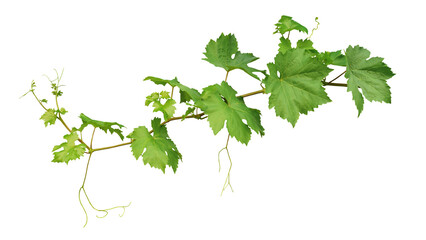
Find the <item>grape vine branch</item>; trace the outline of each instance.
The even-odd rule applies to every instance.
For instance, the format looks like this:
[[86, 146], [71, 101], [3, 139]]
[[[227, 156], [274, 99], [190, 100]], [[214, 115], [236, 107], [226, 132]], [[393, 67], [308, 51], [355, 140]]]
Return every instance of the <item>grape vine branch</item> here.
[[[88, 213], [82, 201], [82, 193], [90, 207], [95, 211], [104, 214], [98, 218], [106, 217], [111, 210], [122, 209], [121, 217], [130, 204], [101, 209], [94, 206], [89, 198], [85, 188], [85, 184], [92, 155], [96, 152], [130, 145], [131, 151], [136, 159], [142, 158], [144, 164], [164, 171], [168, 165], [175, 173], [182, 156], [168, 134], [166, 125], [173, 121], [192, 119], [201, 120], [207, 119], [212, 130], [215, 135], [226, 127], [228, 134], [225, 145], [218, 153], [219, 172], [221, 169], [221, 154], [225, 151], [230, 163], [221, 193], [221, 196], [228, 187], [233, 191], [230, 179], [232, 163], [229, 147], [230, 138], [235, 138], [238, 142], [248, 145], [253, 131], [263, 137], [264, 129], [261, 123], [261, 114], [259, 110], [246, 106], [244, 99], [257, 95], [269, 95], [269, 108], [274, 110], [277, 116], [289, 122], [294, 127], [301, 114], [307, 114], [322, 105], [331, 101], [326, 92], [324, 87], [345, 87], [352, 95], [359, 116], [363, 110], [364, 100], [391, 103], [390, 88], [386, 81], [395, 75], [380, 57], [371, 57], [368, 50], [359, 46], [348, 46], [342, 53], [342, 50], [321, 52], [314, 48], [311, 39], [313, 33], [319, 29], [319, 20], [315, 18], [316, 26], [307, 38], [298, 40], [295, 45], [290, 39], [290, 31], [297, 31], [308, 35], [308, 29], [284, 14], [275, 25], [275, 33], [280, 35], [278, 50], [273, 62], [267, 64], [267, 70], [259, 70], [247, 65], [259, 59], [251, 53], [243, 53], [239, 51], [236, 37], [232, 34], [222, 34], [215, 40], [210, 40], [205, 49], [203, 60], [225, 70], [225, 78], [222, 82], [205, 87], [200, 91], [182, 84], [176, 77], [170, 80], [149, 76], [143, 80], [159, 85], [172, 87], [169, 91], [154, 92], [146, 97], [145, 106], [153, 106], [153, 113], [159, 113], [161, 117], [154, 117], [151, 122], [151, 131], [145, 126], [139, 126], [126, 136], [126, 142], [122, 131], [123, 125], [116, 122], [108, 122], [91, 119], [82, 112], [79, 116], [82, 122], [80, 127], [69, 127], [63, 117], [67, 112], [59, 103], [58, 98], [63, 95], [61, 81], [63, 74], [55, 70], [56, 76], [53, 80], [45, 75], [50, 82], [54, 101], [53, 107], [48, 107], [48, 100], [39, 98], [35, 93], [36, 85], [32, 80], [30, 90], [23, 95], [32, 94], [44, 111], [40, 119], [44, 121], [45, 126], [53, 125], [58, 121], [66, 128], [67, 134], [62, 138], [66, 141], [53, 147], [53, 162], [68, 164], [72, 160], [79, 159], [86, 154], [88, 159], [82, 184], [78, 191], [78, 199], [85, 215], [85, 227], [88, 222]], [[261, 89], [241, 94], [229, 84], [229, 73], [238, 68], [260, 83]], [[93, 149], [93, 143], [96, 130], [100, 130], [119, 136], [121, 143]], [[83, 139], [83, 130], [91, 124], [92, 129], [89, 145]], [[340, 67], [344, 69], [331, 80], [326, 81], [329, 73]], [[176, 89], [179, 89], [180, 102], [176, 101]], [[187, 109], [180, 114], [176, 114], [178, 107]], [[335, 82], [343, 76], [347, 82]]]

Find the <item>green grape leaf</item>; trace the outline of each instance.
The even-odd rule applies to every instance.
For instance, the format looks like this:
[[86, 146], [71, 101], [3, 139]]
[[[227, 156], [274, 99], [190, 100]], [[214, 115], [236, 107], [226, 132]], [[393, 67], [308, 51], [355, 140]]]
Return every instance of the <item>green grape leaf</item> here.
[[47, 111], [39, 118], [44, 121], [45, 128], [46, 127], [50, 124], [51, 125], [55, 124], [57, 117], [55, 113], [57, 112], [53, 109], [47, 109]]
[[66, 109], [62, 108], [59, 109], [61, 110], [57, 110], [57, 112], [63, 115], [65, 115], [68, 111]]
[[146, 97], [145, 106], [149, 106], [152, 102], [159, 101], [160, 97], [160, 94], [157, 92], [155, 92], [151, 94]]
[[182, 102], [188, 102], [189, 100], [193, 100], [195, 104], [195, 102], [199, 101], [201, 95], [196, 89], [190, 88], [182, 84], [175, 78], [171, 80], [167, 80], [156, 77], [150, 76], [149, 76], [144, 79], [144, 81], [148, 81], [148, 80], [158, 85], [163, 85], [164, 87], [167, 83], [168, 84], [173, 87], [177, 87], [180, 89], [181, 101]]
[[282, 37], [281, 36], [279, 46], [279, 50], [277, 50], [283, 54], [285, 54], [285, 52], [291, 49], [292, 49], [291, 42], [288, 38], [284, 38]]
[[144, 164], [148, 164], [152, 167], [160, 169], [165, 173], [166, 166], [172, 167], [173, 171], [176, 172], [178, 166], [178, 162], [182, 159], [182, 157], [173, 141], [169, 138], [166, 126], [161, 124], [160, 118], [154, 118], [151, 123], [153, 130], [153, 137], [149, 132], [145, 126], [141, 126], [135, 129], [128, 137], [132, 139], [131, 148], [134, 155], [137, 160], [141, 156], [142, 156]]
[[275, 26], [276, 26], [276, 31], [273, 33], [278, 33], [283, 34], [287, 32], [289, 32], [293, 30], [298, 30], [299, 32], [303, 32], [307, 34], [308, 34], [308, 29], [292, 19], [292, 17], [287, 16], [283, 15]]
[[341, 50], [333, 52], [329, 52], [327, 51], [317, 54], [317, 58], [326, 65], [346, 66], [347, 64], [346, 57], [341, 52]]
[[148, 81], [150, 81], [157, 85], [161, 85], [165, 86], [166, 84], [170, 84], [170, 81], [172, 80], [167, 80], [156, 77], [150, 76], [149, 76], [144, 79], [144, 81], [150, 80]]
[[226, 126], [230, 136], [235, 137], [240, 142], [247, 145], [251, 137], [251, 129], [262, 136], [264, 135], [264, 129], [261, 124], [260, 117], [260, 110], [249, 108], [246, 106], [242, 97], [236, 97], [237, 92], [230, 86], [226, 82], [222, 82], [221, 85], [216, 84], [205, 88], [201, 96], [202, 100], [202, 110], [207, 114], [209, 123], [215, 135], [223, 128], [226, 120]]
[[294, 127], [301, 113], [306, 114], [310, 111], [312, 111], [320, 105], [331, 101], [322, 85], [322, 81], [332, 70], [330, 69], [308, 53], [303, 49], [296, 48], [289, 50], [284, 54], [280, 53], [275, 57], [275, 62], [268, 64], [270, 75], [264, 80], [266, 93], [271, 93], [269, 100], [269, 108], [275, 108], [276, 115], [290, 122]]
[[[354, 101], [358, 110], [358, 116], [360, 115], [363, 109], [364, 100], [363, 96], [370, 101], [376, 101], [380, 102], [391, 103], [391, 94], [389, 86], [386, 81], [395, 75], [392, 71], [383, 61], [385, 59], [378, 57], [369, 58], [371, 53], [365, 48], [358, 46], [353, 47], [349, 46], [346, 51], [347, 66], [345, 76], [348, 80], [347, 85], [348, 92], [352, 92], [353, 98]], [[362, 91], [362, 95], [359, 89], [359, 87]]]
[[69, 161], [77, 159], [84, 155], [86, 148], [84, 144], [80, 144], [76, 145], [75, 142], [79, 139], [77, 134], [76, 131], [72, 131], [71, 133], [66, 135], [63, 138], [67, 141], [59, 145], [54, 146], [53, 150], [52, 151], [54, 155], [54, 160], [53, 158], [52, 162], [65, 162], [67, 165]]
[[159, 94], [160, 98], [165, 99], [170, 99], [171, 97], [169, 92], [165, 91], [161, 91]]
[[179, 91], [180, 95], [180, 103], [189, 102], [193, 99], [192, 98], [187, 92], [181, 90]]
[[238, 49], [238, 44], [236, 39], [233, 34], [224, 35], [223, 32], [216, 41], [212, 40], [208, 43], [206, 47], [206, 52], [203, 54], [207, 57], [202, 59], [206, 61], [214, 65], [214, 66], [224, 68], [228, 72], [233, 70], [238, 69], [242, 70], [254, 78], [260, 80], [258, 76], [253, 73], [256, 72], [265, 72], [263, 71], [249, 67], [248, 64], [258, 59], [251, 53], [241, 53]]
[[[153, 112], [162, 112], [165, 120], [167, 120], [171, 118], [175, 112], [176, 108], [174, 105], [176, 104], [176, 101], [172, 99], [167, 91], [163, 91], [159, 93], [155, 92], [150, 95], [146, 97], [145, 105], [148, 106], [152, 103], [152, 105], [154, 108]], [[166, 99], [166, 102], [163, 104], [160, 99]]]
[[167, 99], [167, 101], [163, 104], [159, 101], [155, 101], [153, 102], [154, 112], [162, 112], [163, 114], [164, 120], [167, 120], [171, 118], [175, 112], [176, 111], [176, 107], [174, 106], [176, 103], [176, 101], [172, 99]]
[[178, 87], [180, 90], [180, 102], [187, 102], [190, 100], [191, 100], [195, 103], [200, 100], [201, 94], [196, 89], [188, 87], [182, 84], [175, 78], [176, 79], [171, 80], [169, 84], [173, 86]]
[[188, 108], [184, 114], [182, 116], [182, 121], [191, 114], [193, 114], [195, 112], [196, 108], [197, 107], [188, 107]]
[[310, 55], [315, 56], [320, 53], [314, 48], [313, 47], [313, 42], [311, 40], [307, 39], [303, 40], [298, 40], [297, 44], [297, 48], [305, 49], [307, 53], [312, 54]]
[[[124, 126], [116, 122], [105, 122], [91, 119], [82, 113], [81, 113], [79, 117], [81, 118], [82, 122], [82, 124], [78, 130], [81, 131], [90, 124], [91, 125], [102, 130], [106, 133], [109, 131], [111, 134], [116, 133], [123, 141], [124, 137], [121, 130]], [[114, 128], [114, 126], [118, 127], [119, 128]]]

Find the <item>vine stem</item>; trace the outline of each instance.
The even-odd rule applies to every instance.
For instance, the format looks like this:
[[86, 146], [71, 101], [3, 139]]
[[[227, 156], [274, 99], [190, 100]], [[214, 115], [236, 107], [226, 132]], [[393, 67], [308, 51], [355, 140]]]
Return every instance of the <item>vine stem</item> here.
[[347, 87], [347, 84], [343, 83], [327, 83], [329, 84], [325, 84], [325, 86], [332, 86], [343, 87]]
[[[92, 149], [93, 152], [98, 151], [110, 149], [128, 145], [129, 145], [133, 142], [131, 139], [131, 141], [123, 143], [110, 146]], [[243, 98], [266, 93], [265, 88], [262, 88], [262, 89], [236, 96]], [[161, 123], [161, 125], [164, 125], [170, 122], [183, 119], [184, 117], [185, 116], [181, 116], [177, 117], [173, 117], [166, 120]], [[205, 118], [201, 118], [206, 114], [203, 112], [201, 113], [195, 114], [188, 116], [185, 117], [185, 119], [190, 118], [203, 119]], [[324, 83], [325, 86], [347, 86], [347, 84], [339, 83], [334, 83], [330, 82], [328, 83]], [[345, 73], [343, 73], [339, 75], [339, 77], [343, 75]], [[150, 133], [154, 132], [153, 131], [152, 129], [149, 133]], [[227, 80], [227, 75], [226, 78]]]
[[170, 98], [173, 99], [174, 88], [176, 87], [172, 86], [171, 91], [171, 93]]
[[[69, 132], [71, 133], [72, 131], [65, 122], [60, 114], [59, 113], [56, 117]], [[49, 111], [48, 110], [39, 99], [36, 95], [33, 89], [32, 91], [31, 91], [33, 95], [37, 101], [45, 111]], [[89, 146], [81, 139], [83, 138], [78, 138], [78, 141], [84, 145], [88, 150], [90, 150]]]
[[325, 87], [326, 85], [339, 86], [347, 86], [347, 84], [339, 84], [335, 85], [337, 84], [332, 84], [333, 82], [342, 76], [347, 72], [345, 71], [343, 72], [336, 77], [330, 81], [328, 82], [324, 82]]
[[262, 93], [265, 93], [265, 89], [260, 89], [262, 90], [259, 90], [252, 92], [244, 94], [238, 96], [236, 97], [241, 97], [243, 98], [255, 95]]

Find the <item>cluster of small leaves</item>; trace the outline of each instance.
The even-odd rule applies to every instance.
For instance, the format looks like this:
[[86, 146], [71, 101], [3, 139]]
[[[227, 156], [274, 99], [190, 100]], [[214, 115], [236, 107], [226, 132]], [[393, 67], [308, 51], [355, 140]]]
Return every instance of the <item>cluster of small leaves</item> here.
[[[162, 91], [160, 92], [155, 92], [150, 95], [146, 97], [145, 105], [148, 106], [152, 103], [152, 105], [154, 108], [153, 112], [162, 112], [165, 120], [172, 118], [176, 110], [175, 103], [176, 105], [176, 101], [172, 99], [168, 91]], [[166, 100], [163, 104], [161, 101], [162, 99]]]
[[[142, 158], [144, 163], [164, 171], [169, 165], [175, 173], [182, 156], [168, 134], [166, 123], [172, 120], [192, 118], [201, 119], [207, 118], [209, 125], [215, 135], [225, 128], [229, 135], [247, 146], [251, 138], [252, 131], [263, 137], [265, 130], [261, 123], [261, 111], [248, 107], [243, 99], [227, 80], [228, 72], [235, 70], [242, 70], [250, 76], [260, 81], [263, 89], [256, 92], [267, 94], [269, 98], [269, 108], [274, 110], [276, 115], [287, 121], [294, 127], [302, 114], [306, 114], [331, 101], [324, 86], [331, 85], [336, 78], [331, 81], [326, 80], [330, 73], [340, 67], [348, 83], [342, 83], [352, 95], [359, 117], [364, 107], [364, 100], [391, 103], [391, 93], [387, 82], [394, 74], [381, 58], [377, 57], [370, 58], [370, 51], [360, 46], [348, 46], [345, 50], [320, 51], [315, 48], [311, 38], [314, 30], [318, 29], [319, 23], [316, 18], [317, 26], [307, 38], [298, 40], [293, 43], [290, 39], [290, 32], [297, 31], [303, 34], [308, 34], [308, 29], [288, 16], [282, 16], [275, 25], [275, 33], [280, 35], [277, 53], [272, 62], [268, 63], [264, 70], [248, 66], [259, 59], [251, 53], [242, 53], [239, 49], [236, 37], [232, 34], [222, 34], [215, 40], [210, 40], [205, 49], [203, 60], [225, 70], [226, 74], [225, 81], [205, 87], [200, 91], [182, 84], [176, 77], [171, 80], [150, 76], [143, 80], [169, 88], [146, 96], [145, 106], [153, 106], [153, 112], [161, 112], [163, 119], [156, 117], [151, 122], [152, 131], [144, 126], [136, 127], [128, 136], [132, 152], [136, 159]], [[124, 136], [121, 130], [124, 126], [115, 122], [104, 122], [92, 119], [81, 113], [82, 125], [64, 136], [66, 142], [54, 147], [54, 162], [68, 162], [82, 156], [87, 146], [77, 143], [82, 142], [77, 133], [82, 131], [89, 125], [118, 136], [123, 140]], [[50, 81], [53, 94], [56, 100], [57, 108], [48, 108], [41, 118], [46, 126], [54, 124], [67, 111], [57, 105], [57, 98], [62, 95], [60, 80], [62, 76], [57, 73], [57, 79]], [[181, 106], [185, 107], [181, 115], [175, 116]], [[180, 96], [179, 104], [175, 99], [177, 88]], [[29, 92], [34, 92], [35, 82]], [[40, 103], [48, 103], [43, 98]]]

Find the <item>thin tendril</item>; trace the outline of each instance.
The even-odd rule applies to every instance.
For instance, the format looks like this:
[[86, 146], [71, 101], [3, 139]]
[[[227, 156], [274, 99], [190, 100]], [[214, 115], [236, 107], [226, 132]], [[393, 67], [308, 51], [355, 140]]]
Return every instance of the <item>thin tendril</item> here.
[[317, 24], [317, 25], [312, 31], [309, 37], [307, 38], [310, 39], [311, 38], [314, 32], [314, 31], [318, 30], [320, 24], [318, 20], [318, 16], [317, 18], [316, 16], [315, 21]]
[[225, 147], [221, 149], [218, 153], [218, 157], [219, 171], [220, 173], [221, 169], [220, 156], [220, 154], [221, 152], [227, 148]]
[[99, 209], [94, 206], [90, 200], [85, 190], [84, 186], [86, 181], [88, 170], [89, 164], [93, 153], [92, 148], [92, 144], [94, 136], [95, 131], [95, 127], [92, 134], [91, 142], [90, 143], [89, 156], [83, 181], [82, 185], [79, 190], [79, 200], [80, 204], [82, 207], [86, 217], [86, 219], [85, 223], [83, 227], [87, 226], [88, 220], [88, 216], [87, 212], [84, 207], [81, 200], [81, 192], [82, 190], [90, 206], [95, 210], [99, 212], [102, 212], [106, 215], [101, 216], [97, 215], [95, 216], [99, 218], [104, 218], [108, 215], [109, 211], [118, 208], [122, 208], [123, 212], [118, 216], [122, 217], [123, 216], [125, 212], [125, 208], [129, 207], [131, 203], [131, 202], [127, 205], [111, 207], [112, 208], [103, 209]]
[[79, 191], [79, 200], [84, 212], [86, 216], [86, 221], [84, 227], [87, 225], [88, 220], [88, 216], [86, 211], [81, 201], [81, 190], [82, 190], [89, 204], [94, 210], [99, 212], [103, 212], [105, 215], [102, 216], [96, 215], [97, 218], [104, 218], [108, 215], [109, 211], [114, 209], [121, 208], [123, 209], [123, 212], [118, 216], [122, 217], [123, 216], [125, 212], [125, 208], [129, 207], [131, 205], [131, 201], [128, 205], [117, 206], [109, 208], [103, 209], [99, 209], [94, 206], [90, 200], [86, 191], [84, 187], [81, 187]]
[[221, 192], [221, 197], [223, 194], [223, 193], [228, 186], [229, 186], [232, 192], [234, 192], [234, 191], [231, 184], [230, 179], [230, 174], [232, 167], [232, 162], [228, 148], [229, 141], [230, 137], [230, 135], [228, 135], [227, 142], [226, 141], [226, 146], [219, 151], [218, 156], [219, 167], [219, 171], [221, 170], [220, 159], [220, 153], [224, 150], [226, 150], [228, 158], [230, 162], [230, 166], [228, 171], [226, 179]]
[[81, 191], [83, 188], [82, 186], [79, 190], [78, 196], [80, 204], [85, 214], [86, 220], [84, 225], [83, 228], [87, 225], [88, 221], [88, 216], [86, 211], [81, 201]]

